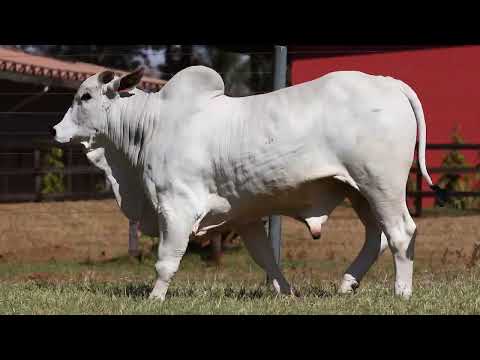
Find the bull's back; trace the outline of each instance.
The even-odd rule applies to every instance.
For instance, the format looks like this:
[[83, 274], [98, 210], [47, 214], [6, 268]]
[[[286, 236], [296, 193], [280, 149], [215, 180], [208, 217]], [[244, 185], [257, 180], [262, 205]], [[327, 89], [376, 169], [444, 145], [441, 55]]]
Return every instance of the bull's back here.
[[[306, 183], [333, 176], [350, 176], [350, 172], [374, 163], [386, 162], [385, 156], [390, 155], [404, 159], [407, 164], [414, 145], [416, 130], [415, 118], [407, 100], [398, 89], [394, 79], [374, 76], [357, 72], [335, 72], [313, 81], [270, 93], [242, 98], [228, 98], [228, 116], [219, 121], [223, 130], [217, 134], [228, 135], [212, 141], [220, 142], [215, 160], [217, 167], [216, 179], [220, 195], [238, 199], [272, 195], [276, 192], [297, 188]], [[400, 140], [407, 142], [407, 146], [392, 149], [392, 144]]]

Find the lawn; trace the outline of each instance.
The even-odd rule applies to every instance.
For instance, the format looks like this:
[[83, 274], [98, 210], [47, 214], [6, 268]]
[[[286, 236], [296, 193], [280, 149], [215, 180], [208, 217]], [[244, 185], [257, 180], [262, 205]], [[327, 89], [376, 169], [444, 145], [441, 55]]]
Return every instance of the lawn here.
[[126, 258], [100, 263], [51, 262], [34, 264], [0, 265], [0, 314], [7, 314], [480, 314], [480, 273], [477, 268], [466, 271], [452, 270], [434, 273], [425, 268], [416, 270], [413, 298], [407, 301], [392, 296], [392, 271], [386, 266], [375, 266], [355, 295], [336, 295], [337, 279], [321, 276], [325, 270], [300, 263], [285, 263], [284, 268], [288, 277], [301, 294], [298, 298], [278, 296], [269, 288], [264, 285], [264, 275], [242, 250], [225, 255], [223, 267], [218, 268], [203, 262], [199, 254], [191, 253], [186, 256], [178, 275], [173, 281], [164, 304], [148, 299], [155, 275], [152, 269], [153, 259], [147, 258], [142, 263]]
[[[152, 244], [150, 239], [143, 238], [141, 243], [145, 256], [141, 262], [126, 256], [126, 238], [108, 239], [108, 231], [99, 232], [91, 216], [85, 222], [91, 226], [84, 226], [80, 214], [75, 221], [75, 231], [67, 228], [68, 222], [62, 220], [66, 213], [57, 210], [56, 222], [63, 223], [62, 233], [56, 228], [45, 225], [55, 220], [48, 218], [51, 214], [43, 209], [44, 218], [38, 217], [39, 229], [19, 227], [22, 213], [10, 218], [9, 223], [0, 221], [0, 292], [0, 314], [480, 314], [480, 267], [479, 254], [475, 252], [480, 236], [480, 218], [478, 214], [435, 214], [416, 220], [419, 231], [417, 239], [413, 297], [407, 301], [393, 296], [393, 260], [388, 250], [372, 268], [355, 294], [344, 296], [335, 293], [343, 273], [362, 245], [364, 229], [349, 209], [339, 209], [328, 222], [321, 240], [313, 241], [300, 223], [285, 219], [283, 226], [282, 266], [287, 278], [301, 294], [298, 298], [277, 296], [271, 288], [264, 286], [264, 274], [250, 258], [243, 248], [225, 253], [222, 266], [216, 267], [205, 261], [205, 253], [193, 248], [186, 254], [172, 283], [164, 303], [149, 300], [148, 295], [155, 281], [154, 256], [148, 251]], [[112, 230], [121, 217], [111, 219], [99, 216], [99, 222], [108, 223]], [[99, 242], [94, 241], [97, 234], [104, 236]], [[104, 214], [116, 212], [105, 208]], [[27, 214], [32, 220], [36, 218], [31, 214]], [[77, 238], [72, 237], [77, 233], [82, 234]]]

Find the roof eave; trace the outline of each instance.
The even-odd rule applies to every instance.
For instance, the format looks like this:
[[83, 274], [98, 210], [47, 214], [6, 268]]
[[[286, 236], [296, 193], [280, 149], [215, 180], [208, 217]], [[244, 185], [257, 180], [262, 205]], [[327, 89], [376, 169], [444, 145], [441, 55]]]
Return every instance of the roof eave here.
[[61, 78], [53, 78], [45, 76], [26, 74], [16, 72], [4, 71], [0, 71], [0, 79], [3, 79], [13, 81], [13, 82], [32, 83], [45, 86], [53, 86], [66, 88], [71, 89], [77, 90], [82, 81], [77, 80], [69, 80]]
[[[0, 71], [0, 79], [4, 79], [16, 82], [31, 83], [37, 84], [45, 86], [49, 86], [60, 87], [70, 89], [77, 90], [83, 81], [84, 80], [71, 80], [63, 78], [57, 77], [51, 77], [39, 75], [28, 74], [2, 70], [4, 71]], [[146, 81], [142, 81], [139, 87], [144, 90], [153, 91], [157, 91], [161, 89], [166, 83], [153, 83]]]

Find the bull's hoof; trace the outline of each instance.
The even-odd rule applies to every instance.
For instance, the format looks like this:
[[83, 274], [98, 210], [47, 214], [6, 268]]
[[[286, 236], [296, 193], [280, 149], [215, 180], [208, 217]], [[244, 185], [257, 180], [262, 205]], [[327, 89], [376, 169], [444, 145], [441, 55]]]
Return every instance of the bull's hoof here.
[[277, 292], [276, 290], [276, 296], [282, 298], [289, 299], [287, 298], [293, 299], [297, 299], [301, 297], [301, 294], [296, 290], [292, 288], [293, 289]]
[[290, 297], [295, 298], [299, 298], [301, 297], [301, 293], [296, 289], [295, 288], [291, 288], [290, 295]]
[[339, 295], [340, 294], [351, 294], [355, 293], [359, 285], [358, 281], [352, 276], [348, 274], [345, 274], [343, 278], [342, 282], [338, 290]]
[[163, 302], [165, 300], [165, 296], [167, 291], [167, 287], [165, 285], [161, 280], [157, 280], [157, 281], [154, 287], [149, 296], [149, 299], [152, 300]]
[[148, 298], [149, 300], [153, 300], [161, 302], [164, 302], [165, 298], [165, 297], [160, 294], [156, 293], [155, 290], [151, 292]]
[[408, 300], [410, 299], [412, 295], [412, 291], [411, 287], [403, 284], [395, 284], [395, 295], [402, 298], [406, 300]]

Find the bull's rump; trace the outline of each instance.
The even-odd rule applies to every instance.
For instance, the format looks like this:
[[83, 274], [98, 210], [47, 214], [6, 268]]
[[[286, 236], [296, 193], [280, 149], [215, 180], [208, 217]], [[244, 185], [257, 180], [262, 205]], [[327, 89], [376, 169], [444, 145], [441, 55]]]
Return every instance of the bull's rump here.
[[416, 136], [416, 119], [407, 98], [403, 95], [394, 79], [369, 75], [357, 72], [335, 72], [313, 81], [267, 94], [229, 100], [235, 117], [224, 121], [230, 134], [225, 138], [218, 156], [217, 163], [221, 163], [221, 174], [217, 177], [220, 193], [224, 190], [226, 196], [234, 194], [238, 197], [252, 197], [262, 194], [270, 194], [297, 188], [303, 184], [327, 177], [340, 176], [356, 183], [366, 181], [369, 176], [379, 176], [383, 173], [396, 175], [400, 182], [405, 181], [412, 162]]

